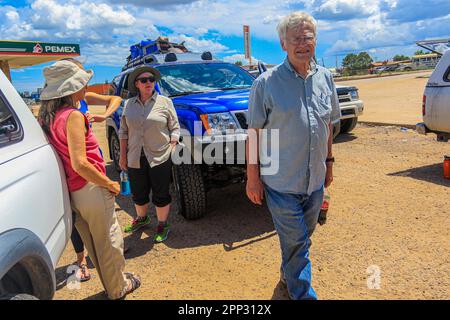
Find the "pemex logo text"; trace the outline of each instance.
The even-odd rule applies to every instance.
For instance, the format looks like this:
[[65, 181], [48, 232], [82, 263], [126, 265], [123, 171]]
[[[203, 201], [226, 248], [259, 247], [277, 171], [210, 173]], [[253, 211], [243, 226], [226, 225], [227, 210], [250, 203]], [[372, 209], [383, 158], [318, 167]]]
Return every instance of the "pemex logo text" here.
[[43, 48], [42, 47], [39, 43], [35, 45], [33, 49], [33, 53], [41, 53], [43, 52]]

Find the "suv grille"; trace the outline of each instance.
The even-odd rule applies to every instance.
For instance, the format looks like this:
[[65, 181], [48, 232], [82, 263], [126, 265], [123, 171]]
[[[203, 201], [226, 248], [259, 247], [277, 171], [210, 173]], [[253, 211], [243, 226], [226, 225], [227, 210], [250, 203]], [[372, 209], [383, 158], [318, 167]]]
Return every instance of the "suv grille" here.
[[350, 115], [354, 115], [355, 114], [355, 110], [353, 109], [348, 109], [346, 110], [342, 110], [341, 113], [342, 116]]
[[338, 93], [338, 95], [339, 103], [350, 102], [351, 102], [351, 97], [349, 92], [340, 92], [342, 93]]

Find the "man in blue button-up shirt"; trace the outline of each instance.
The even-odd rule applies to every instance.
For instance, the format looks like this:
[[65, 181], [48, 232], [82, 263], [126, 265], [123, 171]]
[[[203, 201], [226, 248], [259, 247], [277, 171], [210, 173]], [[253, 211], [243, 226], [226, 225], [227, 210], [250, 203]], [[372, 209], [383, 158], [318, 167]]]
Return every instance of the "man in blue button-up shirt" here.
[[[317, 297], [311, 285], [311, 267], [309, 255], [310, 238], [315, 228], [323, 199], [324, 187], [328, 187], [333, 180], [332, 167], [334, 160], [332, 153], [332, 123], [340, 118], [338, 98], [331, 74], [328, 70], [314, 63], [316, 40], [316, 21], [306, 13], [296, 12], [280, 20], [278, 31], [283, 50], [287, 52], [287, 57], [283, 63], [269, 70], [256, 79], [251, 90], [248, 115], [249, 135], [247, 155], [247, 194], [250, 200], [256, 204], [262, 204], [264, 193], [279, 237], [282, 252], [281, 279], [287, 286], [291, 299], [316, 299]], [[268, 168], [275, 166], [279, 169], [275, 173]], [[256, 150], [257, 145], [259, 152], [251, 152]]]

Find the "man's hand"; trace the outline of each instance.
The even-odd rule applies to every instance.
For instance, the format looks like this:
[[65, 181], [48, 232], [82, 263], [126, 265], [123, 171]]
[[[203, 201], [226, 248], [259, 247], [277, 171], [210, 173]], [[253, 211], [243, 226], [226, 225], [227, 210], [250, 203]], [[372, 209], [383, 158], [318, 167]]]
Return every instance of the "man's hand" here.
[[246, 191], [247, 195], [251, 202], [255, 204], [262, 205], [262, 201], [264, 196], [264, 188], [262, 183], [259, 177], [250, 179], [247, 180]]
[[126, 155], [122, 156], [121, 154], [119, 161], [119, 165], [122, 171], [128, 171], [127, 161], [127, 157]]
[[333, 181], [333, 162], [327, 162], [326, 165], [327, 171], [326, 169], [325, 187], [326, 188], [328, 188], [331, 184]]

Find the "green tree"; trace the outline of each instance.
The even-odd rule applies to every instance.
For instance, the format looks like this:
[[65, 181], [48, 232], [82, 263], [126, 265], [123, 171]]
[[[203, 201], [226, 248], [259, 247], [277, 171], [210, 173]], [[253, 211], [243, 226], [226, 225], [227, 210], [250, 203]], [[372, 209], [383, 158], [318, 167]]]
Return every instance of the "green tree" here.
[[242, 61], [237, 61], [236, 60], [235, 65], [242, 66], [243, 66], [243, 65]]
[[393, 59], [393, 61], [399, 61], [410, 60], [410, 57], [403, 55], [395, 55]]
[[350, 69], [354, 69], [354, 67], [356, 63], [357, 59], [357, 55], [356, 55], [352, 53], [350, 54], [349, 54], [343, 59], [342, 64], [343, 67], [346, 68]]
[[422, 50], [418, 50], [413, 54], [416, 55], [423, 55], [428, 53], [429, 52], [425, 52]]
[[369, 69], [373, 61], [373, 60], [367, 52], [362, 52], [358, 54], [357, 61], [357, 69]]
[[357, 55], [352, 53], [353, 54], [348, 54], [343, 60], [342, 65], [345, 69], [346, 68], [353, 70], [357, 70], [368, 69], [373, 61], [373, 60], [367, 52], [362, 52]]

